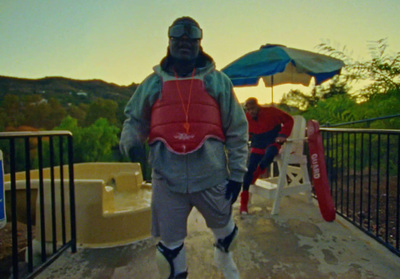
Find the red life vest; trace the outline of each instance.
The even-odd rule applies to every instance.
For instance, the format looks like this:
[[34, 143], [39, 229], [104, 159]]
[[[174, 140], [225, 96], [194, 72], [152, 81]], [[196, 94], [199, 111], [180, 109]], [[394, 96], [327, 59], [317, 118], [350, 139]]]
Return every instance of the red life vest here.
[[[221, 141], [226, 141], [222, 128], [221, 118], [219, 106], [215, 99], [212, 98], [205, 89], [203, 81], [199, 79], [195, 78], [193, 79], [185, 79], [164, 81], [160, 98], [156, 101], [152, 107], [150, 132], [149, 137], [149, 144], [159, 141], [164, 142], [169, 150], [178, 154], [185, 154], [193, 152], [199, 149], [208, 138], [214, 138]], [[187, 109], [187, 119], [189, 126], [188, 132], [185, 128], [186, 118], [185, 111]]]

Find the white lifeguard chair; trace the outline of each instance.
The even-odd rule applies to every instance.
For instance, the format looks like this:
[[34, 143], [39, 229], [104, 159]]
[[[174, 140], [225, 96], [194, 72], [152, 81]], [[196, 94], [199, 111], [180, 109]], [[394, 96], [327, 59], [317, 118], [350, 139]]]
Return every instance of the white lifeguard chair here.
[[274, 159], [278, 167], [278, 175], [274, 177], [273, 162], [271, 165], [270, 177], [266, 178], [259, 178], [251, 185], [249, 190], [252, 194], [256, 194], [268, 199], [274, 200], [271, 214], [277, 214], [279, 211], [280, 201], [283, 196], [286, 196], [301, 193], [305, 193], [310, 203], [311, 201], [311, 193], [312, 189], [307, 166], [307, 157], [304, 153], [304, 145], [306, 141], [305, 133], [306, 129], [306, 120], [301, 116], [297, 115], [293, 116], [294, 120], [292, 131], [286, 142], [282, 147], [278, 155]]

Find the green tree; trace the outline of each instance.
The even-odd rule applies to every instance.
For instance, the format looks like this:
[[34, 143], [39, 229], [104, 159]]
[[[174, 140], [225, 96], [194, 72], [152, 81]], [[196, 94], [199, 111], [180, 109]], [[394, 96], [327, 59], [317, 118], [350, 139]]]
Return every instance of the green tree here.
[[47, 104], [48, 109], [49, 107], [49, 112], [46, 120], [44, 123], [43, 128], [50, 130], [52, 129], [61, 123], [62, 119], [64, 119], [66, 115], [66, 111], [65, 109], [60, 103], [57, 99], [51, 98], [50, 98], [48, 103]]
[[109, 161], [113, 161], [112, 150], [113, 146], [118, 145], [119, 140], [117, 136], [120, 129], [113, 125], [110, 125], [107, 119], [101, 118], [97, 119], [93, 124], [87, 127], [79, 127], [76, 119], [69, 116], [68, 115], [56, 129], [57, 130], [68, 130], [72, 132], [74, 145], [74, 162], [90, 162]]
[[[384, 116], [391, 116], [399, 114], [400, 100], [400, 95], [398, 90], [392, 89], [394, 90], [390, 90], [385, 94], [376, 94], [370, 97], [368, 101], [359, 104], [355, 107], [354, 114], [356, 115], [356, 119], [367, 119], [378, 118]], [[364, 127], [372, 128], [377, 129], [400, 129], [400, 116], [391, 118], [376, 120], [365, 125]]]
[[66, 110], [62, 106], [57, 99], [51, 98], [47, 102], [44, 98], [34, 102], [28, 99], [25, 103], [25, 110], [24, 125], [28, 125], [40, 129], [51, 130], [55, 127], [60, 124], [62, 120], [66, 115]]
[[5, 127], [11, 126], [12, 127], [17, 127], [23, 124], [24, 114], [21, 113], [22, 109], [22, 104], [20, 98], [16, 95], [7, 94], [2, 102], [2, 106], [1, 109], [2, 113], [5, 117], [4, 124]]
[[388, 47], [386, 39], [379, 39], [381, 40], [369, 42], [369, 47], [371, 59], [366, 61], [356, 61], [347, 54], [346, 48], [339, 50], [325, 43], [320, 44], [318, 47], [323, 51], [332, 56], [344, 60], [346, 65], [345, 70], [341, 76], [345, 81], [354, 82], [366, 81], [370, 83], [359, 92], [358, 97], [361, 101], [369, 100], [368, 99], [375, 94], [386, 93], [391, 90], [400, 91], [400, 52], [393, 54], [388, 54], [387, 47]]
[[316, 94], [320, 97], [316, 98], [317, 100], [322, 99], [327, 99], [338, 95], [342, 95], [343, 96], [348, 95], [348, 97], [350, 97], [349, 92], [350, 88], [348, 84], [344, 81], [340, 79], [340, 76], [335, 76], [330, 83], [326, 87], [322, 86], [317, 87], [318, 89]]
[[0, 124], [3, 128], [10, 127], [31, 126], [40, 129], [50, 130], [61, 123], [61, 121], [66, 115], [66, 111], [56, 98], [50, 98], [48, 102], [39, 95], [35, 94], [33, 95], [28, 95], [20, 97], [16, 95], [6, 95], [2, 103], [0, 110], [0, 115], [4, 116], [1, 121]]
[[354, 114], [354, 110], [357, 105], [356, 101], [346, 95], [338, 95], [325, 99], [319, 100], [315, 106], [307, 110], [303, 115], [307, 119], [314, 119], [318, 120], [321, 124], [330, 123], [330, 124], [347, 122], [357, 120]]
[[291, 90], [287, 93], [284, 94], [281, 100], [281, 104], [289, 106], [295, 106], [302, 110], [306, 110], [310, 105], [311, 101], [311, 96], [308, 95], [296, 89], [297, 90]]
[[285, 94], [284, 95], [280, 103], [290, 106], [295, 106], [302, 110], [306, 110], [310, 108], [315, 106], [320, 100], [325, 100], [333, 97], [339, 95], [345, 95], [350, 98], [349, 91], [349, 86], [345, 82], [340, 80], [337, 75], [327, 86], [319, 85], [314, 87], [310, 94], [306, 94], [298, 90], [292, 90]]
[[86, 113], [88, 105], [86, 104], [80, 104], [76, 106], [74, 105], [72, 105], [67, 108], [67, 114], [73, 118], [77, 119], [78, 126], [79, 125], [84, 125], [86, 117]]
[[87, 112], [85, 120], [85, 124], [86, 126], [90, 125], [100, 118], [104, 118], [108, 120], [108, 122], [114, 125], [118, 124], [117, 117], [117, 111], [118, 105], [115, 101], [98, 98], [88, 106]]

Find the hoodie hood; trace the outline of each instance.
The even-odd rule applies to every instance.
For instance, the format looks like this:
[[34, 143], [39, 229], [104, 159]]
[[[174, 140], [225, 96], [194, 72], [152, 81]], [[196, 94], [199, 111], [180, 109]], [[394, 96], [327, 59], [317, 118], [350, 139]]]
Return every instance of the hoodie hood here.
[[[196, 60], [196, 64], [195, 65], [196, 71], [201, 71], [215, 69], [215, 65], [214, 61], [211, 56], [204, 52], [201, 48], [198, 56]], [[169, 66], [173, 63], [173, 59], [170, 55], [168, 49], [167, 55], [161, 60], [160, 65], [158, 65], [154, 67], [154, 71], [157, 73], [161, 70], [165, 72], [169, 72], [168, 71]]]

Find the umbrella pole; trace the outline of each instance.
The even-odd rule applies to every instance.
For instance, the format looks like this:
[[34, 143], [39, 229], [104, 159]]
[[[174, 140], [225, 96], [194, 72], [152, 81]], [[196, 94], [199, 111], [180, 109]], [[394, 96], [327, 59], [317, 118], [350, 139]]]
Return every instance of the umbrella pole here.
[[271, 96], [272, 100], [271, 98], [271, 104], [273, 104], [273, 75], [271, 75]]

